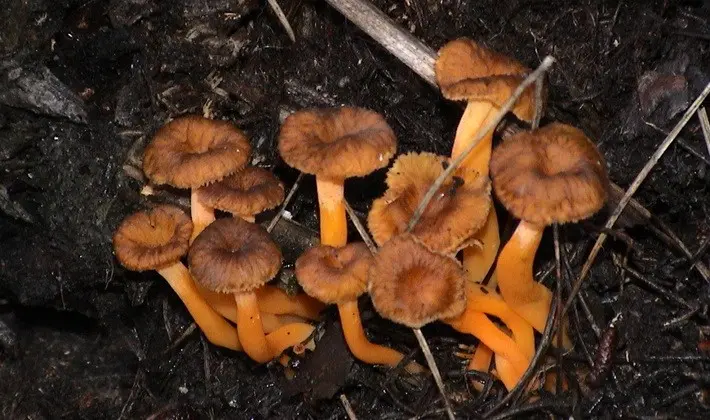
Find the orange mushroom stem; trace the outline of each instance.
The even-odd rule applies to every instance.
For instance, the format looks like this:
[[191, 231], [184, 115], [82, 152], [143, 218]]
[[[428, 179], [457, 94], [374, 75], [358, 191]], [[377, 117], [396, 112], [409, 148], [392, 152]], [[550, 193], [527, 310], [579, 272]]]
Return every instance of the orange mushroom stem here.
[[183, 302], [195, 322], [203, 332], [210, 342], [216, 345], [238, 351], [242, 349], [238, 335], [237, 330], [209, 306], [200, 294], [188, 270], [180, 261], [170, 266], [157, 270], [160, 275], [167, 280], [170, 285]]
[[494, 352], [500, 354], [512, 363], [516, 371], [520, 376], [526, 370], [529, 360], [513, 339], [504, 333], [484, 314], [467, 306], [466, 310], [459, 316], [444, 321], [457, 330], [461, 332], [473, 335], [477, 338]]
[[467, 305], [479, 311], [499, 318], [511, 331], [515, 341], [528, 359], [532, 359], [535, 349], [535, 342], [533, 329], [530, 324], [514, 311], [510, 307], [497, 293], [482, 286], [474, 286], [468, 285]]
[[390, 348], [372, 343], [366, 338], [362, 325], [358, 307], [357, 301], [348, 301], [337, 304], [343, 329], [344, 336], [349, 348], [355, 357], [366, 363], [373, 364], [382, 364], [391, 366], [395, 366], [399, 364], [403, 358], [402, 354]]
[[[457, 130], [451, 154], [451, 158], [455, 158], [462, 154], [471, 145], [480, 129], [488, 124], [495, 119], [498, 110], [490, 101], [469, 101], [460, 121]], [[463, 167], [474, 168], [487, 175], [492, 149], [493, 130], [489, 130], [479, 142], [475, 148], [471, 151], [462, 164]]]
[[[301, 293], [293, 296], [289, 295], [279, 287], [267, 285], [255, 290], [258, 301], [259, 307], [263, 319], [267, 314], [271, 316], [268, 322], [272, 322], [271, 318], [278, 315], [282, 316], [291, 315], [310, 320], [316, 321], [320, 320], [320, 313], [325, 306], [323, 303], [305, 294]], [[236, 323], [236, 307], [234, 297], [228, 294], [211, 291], [197, 284], [196, 285], [198, 291], [213, 309], [229, 320]], [[267, 329], [265, 320], [265, 330]]]
[[495, 210], [491, 203], [491, 208], [488, 214], [487, 219], [484, 225], [474, 237], [481, 242], [481, 246], [468, 246], [463, 251], [463, 267], [467, 274], [469, 280], [476, 283], [482, 283], [485, 279], [494, 263], [497, 256], [500, 245], [500, 240], [498, 220]]
[[190, 211], [193, 224], [193, 230], [190, 242], [191, 244], [197, 236], [211, 223], [215, 221], [214, 209], [206, 205], [199, 199], [199, 190], [192, 188], [191, 195]]
[[259, 363], [266, 363], [274, 357], [266, 339], [258, 306], [257, 298], [253, 292], [234, 293], [237, 306], [237, 329], [239, 337], [245, 352], [254, 360]]
[[313, 321], [317, 321], [321, 319], [320, 313], [325, 308], [325, 304], [311, 297], [304, 293], [300, 293], [292, 296], [288, 294], [279, 287], [267, 285], [254, 291], [258, 297], [259, 307], [261, 312], [279, 315], [283, 315], [287, 314], [294, 315]]
[[[490, 367], [494, 354], [492, 350], [484, 344], [479, 343], [474, 353], [467, 366], [467, 370], [471, 370], [486, 373], [490, 372]], [[473, 383], [473, 387], [479, 392], [483, 390], [483, 384], [477, 381]]]
[[340, 179], [328, 178], [320, 176], [316, 176], [316, 180], [320, 217], [320, 226], [321, 244], [336, 247], [344, 246], [347, 242], [347, 225], [346, 212], [344, 204], [344, 180]]
[[272, 353], [270, 358], [275, 358], [281, 355], [287, 349], [298, 345], [307, 340], [312, 334], [316, 327], [307, 323], [298, 322], [285, 325], [266, 335], [265, 339]]

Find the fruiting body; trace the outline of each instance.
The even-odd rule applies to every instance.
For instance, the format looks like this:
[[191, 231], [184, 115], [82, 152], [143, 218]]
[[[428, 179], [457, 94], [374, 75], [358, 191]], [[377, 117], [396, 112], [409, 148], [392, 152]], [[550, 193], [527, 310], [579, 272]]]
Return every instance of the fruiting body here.
[[[517, 61], [488, 49], [469, 39], [462, 38], [450, 42], [441, 48], [435, 66], [437, 82], [445, 99], [468, 102], [457, 129], [450, 157], [455, 158], [464, 153], [476, 137], [477, 132], [494, 120], [499, 109], [508, 99], [530, 70]], [[463, 263], [470, 280], [477, 282], [483, 281], [495, 261], [500, 243], [497, 217], [492, 207], [486, 222], [475, 238], [482, 243], [482, 247], [469, 247], [465, 249]], [[488, 176], [494, 130], [490, 129], [463, 162], [462, 166], [475, 170], [484, 176]], [[513, 108], [512, 112], [522, 120], [531, 121], [535, 111], [533, 88], [528, 88]]]
[[506, 302], [538, 331], [543, 332], [552, 299], [551, 291], [533, 279], [533, 263], [545, 226], [554, 223], [574, 222], [589, 217], [599, 210], [606, 200], [608, 185], [606, 170], [602, 156], [588, 138], [578, 129], [559, 123], [555, 123], [534, 131], [519, 133], [509, 138], [494, 151], [491, 163], [491, 173], [496, 194], [503, 204], [513, 215], [521, 220], [513, 235], [500, 254], [496, 271], [500, 290]]
[[340, 247], [347, 243], [347, 231], [346, 214], [343, 199], [343, 186], [345, 178], [365, 176], [378, 169], [386, 166], [396, 150], [396, 136], [381, 115], [369, 110], [358, 108], [343, 107], [341, 108], [299, 111], [289, 116], [282, 126], [279, 137], [279, 152], [286, 163], [302, 172], [315, 175], [319, 202], [321, 245]]
[[180, 258], [187, 253], [190, 237], [193, 227], [189, 217], [178, 208], [171, 206], [160, 206], [151, 210], [138, 212], [124, 219], [114, 234], [113, 243], [117, 259], [127, 268], [134, 271], [156, 270], [170, 285], [183, 302], [193, 318], [210, 342], [234, 350], [242, 350], [236, 329], [210, 307], [198, 291], [186, 267], [180, 262]]
[[165, 184], [178, 188], [191, 189], [191, 209], [193, 224], [193, 232], [191, 241], [210, 223], [214, 220], [214, 213], [201, 202], [195, 191], [199, 187], [219, 180], [243, 168], [246, 164], [251, 153], [251, 147], [245, 134], [229, 122], [212, 120], [200, 116], [191, 115], [178, 118], [166, 124], [158, 130], [144, 151], [143, 166], [144, 172], [153, 184], [160, 185]]
[[365, 363], [395, 366], [404, 358], [402, 354], [390, 348], [372, 343], [366, 337], [362, 325], [357, 300], [367, 289], [367, 275], [372, 259], [369, 249], [362, 243], [351, 243], [339, 248], [321, 245], [308, 250], [299, 257], [295, 265], [296, 277], [306, 293], [323, 302], [337, 305], [346, 342], [354, 356]]
[[[281, 265], [281, 252], [263, 228], [238, 218], [225, 218], [217, 220], [208, 226], [194, 241], [188, 256], [190, 271], [203, 288], [219, 293], [228, 293], [233, 294], [237, 309], [237, 331], [244, 350], [251, 358], [259, 363], [264, 363], [279, 355], [282, 347], [287, 344], [294, 345], [300, 342], [300, 337], [292, 336], [292, 341], [288, 343], [280, 341], [278, 348], [270, 347], [264, 331], [255, 290], [261, 287], [275, 276]], [[295, 328], [293, 323], [280, 328]], [[271, 334], [279, 334], [277, 330]], [[307, 323], [304, 328], [310, 327]]]

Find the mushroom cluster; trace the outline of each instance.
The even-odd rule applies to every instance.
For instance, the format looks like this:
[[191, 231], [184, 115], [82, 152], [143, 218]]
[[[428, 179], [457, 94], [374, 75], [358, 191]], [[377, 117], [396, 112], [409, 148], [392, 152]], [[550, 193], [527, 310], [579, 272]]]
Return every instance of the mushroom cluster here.
[[[212, 120], [197, 116], [185, 116], [169, 122], [158, 131], [144, 151], [143, 169], [151, 183], [191, 190], [191, 217], [177, 207], [165, 205], [138, 212], [126, 218], [115, 232], [113, 241], [117, 259], [127, 268], [134, 271], [157, 270], [172, 286], [205, 336], [215, 345], [244, 352], [255, 361], [263, 363], [278, 357], [289, 348], [301, 344], [310, 338], [315, 328], [309, 321], [318, 319], [324, 305], [302, 293], [292, 297], [280, 288], [265, 284], [275, 277], [282, 265], [281, 251], [264, 228], [253, 223], [255, 215], [279, 205], [284, 200], [284, 188], [280, 181], [267, 170], [247, 166], [251, 151], [249, 140], [243, 132], [228, 122]], [[215, 209], [231, 213], [232, 217], [215, 219]], [[187, 257], [188, 266], [180, 260]]]
[[[191, 190], [191, 217], [176, 207], [163, 205], [128, 216], [115, 232], [114, 245], [117, 258], [128, 270], [155, 270], [168, 281], [208, 339], [216, 345], [242, 351], [258, 363], [265, 363], [313, 337], [313, 324], [325, 305], [337, 305], [345, 341], [354, 356], [365, 363], [397, 366], [405, 359], [402, 352], [368, 340], [360, 315], [358, 299], [368, 294], [380, 316], [416, 330], [438, 320], [481, 341], [467, 368], [488, 371], [495, 356], [495, 374], [509, 390], [517, 384], [535, 353], [535, 331], [542, 332], [550, 311], [552, 292], [533, 277], [533, 262], [546, 225], [573, 222], [590, 217], [602, 207], [607, 197], [608, 181], [603, 157], [581, 130], [557, 122], [511, 136], [493, 149], [494, 130], [484, 134], [482, 140], [447, 178], [412, 226], [413, 215], [430, 187], [471, 144], [480, 130], [499, 115], [500, 109], [530, 70], [521, 64], [465, 38], [445, 44], [436, 63], [436, 75], [444, 98], [467, 102], [449, 157], [423, 151], [396, 156], [397, 136], [381, 114], [363, 108], [349, 107], [299, 110], [286, 118], [278, 134], [278, 150], [285, 164], [316, 178], [321, 244], [305, 251], [295, 262], [295, 275], [304, 292], [293, 296], [268, 283], [277, 276], [282, 264], [281, 251], [265, 229], [255, 222], [255, 215], [280, 205], [284, 199], [284, 186], [266, 169], [247, 166], [251, 149], [247, 136], [230, 123], [192, 116], [178, 118], [162, 127], [145, 150], [144, 170], [152, 184]], [[373, 201], [367, 220], [368, 227], [379, 249], [371, 250], [362, 242], [349, 242], [344, 189], [346, 178], [363, 177], [388, 166], [385, 194]], [[500, 236], [493, 195], [520, 223], [499, 252]], [[544, 109], [529, 88], [511, 110], [519, 120], [532, 121], [536, 110]], [[404, 367], [411, 372], [420, 372], [422, 368], [412, 361]], [[563, 330], [563, 346], [572, 346]], [[216, 219], [215, 210], [231, 214]]]

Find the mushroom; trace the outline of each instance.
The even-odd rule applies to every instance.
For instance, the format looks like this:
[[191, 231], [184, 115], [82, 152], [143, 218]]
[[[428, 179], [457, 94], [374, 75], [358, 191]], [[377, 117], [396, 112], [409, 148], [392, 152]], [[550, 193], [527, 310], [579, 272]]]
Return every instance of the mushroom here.
[[196, 192], [200, 202], [205, 206], [228, 212], [249, 222], [254, 222], [255, 215], [264, 211], [276, 207], [284, 201], [284, 186], [272, 173], [264, 169], [256, 167], [247, 167], [219, 181], [202, 187]]
[[192, 244], [188, 256], [190, 271], [203, 288], [216, 292], [233, 294], [237, 307], [237, 331], [244, 350], [251, 358], [259, 363], [264, 363], [279, 355], [282, 349], [300, 343], [303, 339], [304, 331], [313, 327], [307, 324], [297, 323], [289, 324], [271, 333], [274, 342], [269, 342], [264, 332], [255, 290], [262, 286], [276, 275], [281, 266], [281, 252], [265, 230], [261, 226], [247, 222], [239, 218], [223, 218], [215, 221], [205, 228]]
[[[466, 108], [458, 126], [451, 154], [452, 158], [456, 158], [465, 151], [475, 138], [478, 131], [493, 120], [501, 107], [508, 99], [530, 70], [515, 60], [487, 49], [470, 39], [461, 38], [450, 42], [440, 49], [435, 66], [436, 79], [445, 98], [457, 101], [467, 101]], [[483, 243], [483, 247], [469, 247], [464, 250], [464, 267], [468, 273], [470, 279], [480, 282], [486, 276], [496, 257], [500, 243], [497, 217], [495, 211], [490, 211], [486, 223], [475, 237]], [[484, 175], [488, 175], [492, 145], [493, 129], [486, 134], [463, 162], [463, 166], [473, 169]], [[511, 111], [519, 118], [528, 122], [534, 118], [535, 107], [534, 89], [527, 89]]]
[[[439, 193], [428, 206], [412, 233], [429, 247], [436, 251], [446, 253], [455, 253], [484, 223], [490, 208], [490, 185], [487, 176], [479, 176], [478, 172], [464, 168], [460, 168], [443, 183]], [[388, 188], [384, 195], [374, 201], [368, 216], [368, 226], [377, 244], [382, 245], [393, 236], [405, 232], [412, 215], [429, 188], [444, 170], [449, 158], [426, 152], [400, 155], [388, 172], [386, 180]]]
[[337, 305], [346, 342], [354, 356], [365, 363], [397, 366], [403, 358], [402, 354], [390, 348], [372, 343], [365, 336], [360, 317], [357, 300], [367, 289], [368, 270], [372, 261], [371, 253], [365, 244], [356, 242], [340, 247], [322, 245], [311, 248], [303, 253], [295, 262], [295, 273], [299, 283], [307, 294], [325, 303]]
[[509, 138], [494, 151], [491, 162], [491, 174], [496, 195], [512, 215], [521, 220], [511, 238], [504, 247], [499, 257], [496, 270], [500, 291], [506, 302], [538, 331], [544, 330], [552, 299], [551, 291], [533, 279], [533, 261], [545, 227], [554, 223], [574, 222], [590, 217], [600, 209], [606, 200], [609, 182], [603, 158], [592, 142], [579, 129], [559, 123], [553, 123], [537, 130], [519, 133]]
[[211, 120], [198, 116], [190, 115], [175, 119], [158, 130], [151, 142], [145, 149], [143, 161], [144, 172], [151, 182], [158, 185], [166, 184], [178, 188], [191, 189], [191, 212], [194, 227], [191, 241], [208, 225], [214, 220], [214, 213], [201, 202], [196, 193], [198, 187], [217, 181], [243, 168], [246, 164], [251, 153], [251, 147], [245, 134], [229, 122]]
[[433, 251], [414, 235], [406, 233], [393, 237], [380, 248], [369, 270], [369, 293], [375, 308], [382, 317], [412, 328], [419, 328], [433, 321], [457, 316], [464, 311], [466, 304], [465, 276], [460, 265], [454, 258]]
[[132, 271], [156, 270], [170, 285], [180, 298], [193, 318], [211, 343], [234, 350], [242, 350], [236, 329], [210, 307], [198, 291], [189, 272], [179, 259], [188, 252], [189, 240], [193, 227], [189, 217], [177, 207], [163, 205], [144, 211], [140, 211], [124, 219], [113, 236], [113, 244], [116, 256], [122, 265]]
[[279, 151], [285, 163], [303, 172], [315, 175], [319, 203], [321, 244], [336, 247], [344, 246], [347, 241], [347, 226], [343, 195], [345, 178], [365, 176], [378, 169], [386, 166], [396, 150], [396, 138], [394, 133], [380, 114], [361, 108], [344, 107], [340, 108], [299, 111], [289, 116], [281, 128], [279, 139]]

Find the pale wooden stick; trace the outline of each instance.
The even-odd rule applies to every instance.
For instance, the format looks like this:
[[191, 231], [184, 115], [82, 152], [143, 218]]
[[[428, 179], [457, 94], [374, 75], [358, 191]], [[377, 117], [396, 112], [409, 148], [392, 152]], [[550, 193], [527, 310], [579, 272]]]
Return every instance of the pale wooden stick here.
[[365, 0], [326, 0], [331, 6], [337, 10], [375, 40], [432, 86], [438, 88], [434, 71], [434, 65], [436, 58], [436, 53], [410, 33], [400, 27], [375, 6]]

